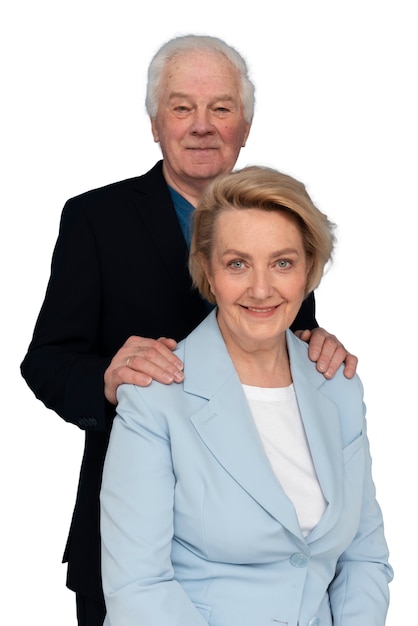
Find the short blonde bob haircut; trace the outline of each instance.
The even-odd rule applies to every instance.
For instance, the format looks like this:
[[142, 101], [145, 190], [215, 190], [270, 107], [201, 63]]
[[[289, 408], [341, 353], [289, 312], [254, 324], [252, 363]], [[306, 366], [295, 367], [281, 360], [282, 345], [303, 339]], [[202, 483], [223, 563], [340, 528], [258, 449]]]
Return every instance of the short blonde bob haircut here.
[[306, 296], [319, 285], [325, 266], [331, 259], [335, 243], [334, 224], [315, 206], [302, 183], [290, 176], [267, 167], [257, 166], [250, 166], [240, 170], [218, 177], [206, 189], [193, 215], [194, 226], [189, 259], [189, 268], [193, 283], [203, 297], [210, 302], [216, 304], [216, 300], [210, 289], [203, 265], [210, 267], [216, 232], [217, 217], [226, 210], [235, 210], [256, 209], [283, 212], [293, 217], [301, 232], [307, 263]]

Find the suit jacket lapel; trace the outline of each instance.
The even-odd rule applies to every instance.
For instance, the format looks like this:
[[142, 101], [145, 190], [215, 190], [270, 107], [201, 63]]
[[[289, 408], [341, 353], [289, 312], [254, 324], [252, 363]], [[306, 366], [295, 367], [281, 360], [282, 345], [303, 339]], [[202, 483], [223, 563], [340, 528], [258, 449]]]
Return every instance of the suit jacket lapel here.
[[[208, 399], [208, 403], [199, 411], [190, 417], [195, 429], [213, 455], [229, 474], [267, 511], [295, 535], [302, 538], [294, 506], [284, 492], [274, 474], [266, 455], [235, 369], [227, 351], [216, 321], [216, 311], [213, 311], [195, 331], [185, 341], [185, 391]], [[340, 423], [337, 406], [320, 390], [327, 381], [308, 358], [306, 346], [288, 330], [287, 341], [295, 390], [308, 442], [319, 481], [328, 506], [323, 518], [306, 539], [310, 542], [323, 535], [339, 521], [343, 505], [343, 466]], [[202, 345], [206, 346], [202, 354]]]
[[135, 187], [135, 191], [137, 195], [136, 208], [151, 239], [158, 250], [173, 283], [175, 289], [179, 288], [184, 289], [184, 280], [189, 281], [191, 290], [191, 282], [188, 271], [187, 265], [188, 249], [179, 224], [168, 188], [162, 173], [162, 161], [159, 161], [148, 173], [138, 179]]
[[[293, 505], [282, 489], [269, 463], [249, 408], [241, 385], [222, 338], [213, 312], [186, 340], [185, 351], [185, 391], [208, 399], [208, 403], [199, 411], [190, 417], [191, 422], [202, 440], [216, 459], [241, 487], [270, 514], [299, 538], [303, 539]], [[202, 355], [202, 341], [206, 348]]]
[[327, 381], [316, 369], [314, 365], [307, 356], [307, 347], [290, 332], [287, 332], [287, 342], [293, 380], [298, 403], [315, 469], [325, 498], [328, 503], [327, 510], [318, 524], [309, 535], [309, 540], [312, 541], [323, 534], [339, 520], [343, 506], [343, 461], [339, 412], [337, 407], [321, 390]]

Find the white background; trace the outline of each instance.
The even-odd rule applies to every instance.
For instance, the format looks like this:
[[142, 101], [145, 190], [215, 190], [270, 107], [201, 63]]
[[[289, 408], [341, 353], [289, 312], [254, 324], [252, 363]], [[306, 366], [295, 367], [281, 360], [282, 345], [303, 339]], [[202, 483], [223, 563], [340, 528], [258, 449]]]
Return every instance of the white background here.
[[0, 584], [1, 588], [0, 621], [9, 625], [75, 626], [74, 597], [65, 587], [65, 567], [60, 563], [74, 502], [84, 438], [83, 432], [64, 422], [35, 399], [18, 373], [44, 294], [62, 206], [67, 198], [97, 186], [146, 172], [160, 156], [143, 107], [147, 64], [160, 44], [175, 35], [190, 32], [220, 36], [246, 56], [257, 90], [256, 114], [248, 144], [238, 163], [272, 165], [303, 180], [316, 203], [337, 223], [339, 244], [334, 264], [317, 292], [317, 318], [322, 326], [335, 333], [360, 360], [359, 372], [364, 382], [375, 477], [395, 573], [387, 626], [415, 623], [416, 567], [416, 428], [417, 408], [415, 399], [417, 367], [416, 280], [417, 64], [417, 21], [413, 1], [284, 1], [228, 2], [224, 0], [168, 2], [61, 0], [4, 2], [0, 17], [1, 87], [1, 311], [2, 382]]

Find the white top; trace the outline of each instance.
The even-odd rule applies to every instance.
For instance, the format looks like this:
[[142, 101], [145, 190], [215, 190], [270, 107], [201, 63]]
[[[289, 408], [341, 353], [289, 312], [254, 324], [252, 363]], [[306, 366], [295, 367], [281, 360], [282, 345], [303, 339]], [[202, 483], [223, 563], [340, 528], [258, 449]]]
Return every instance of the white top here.
[[293, 384], [284, 388], [262, 388], [243, 385], [244, 390], [265, 450], [273, 470], [283, 489], [295, 507], [302, 533], [305, 537], [317, 524], [325, 511], [327, 504], [318, 481], [305, 433], [297, 402]]

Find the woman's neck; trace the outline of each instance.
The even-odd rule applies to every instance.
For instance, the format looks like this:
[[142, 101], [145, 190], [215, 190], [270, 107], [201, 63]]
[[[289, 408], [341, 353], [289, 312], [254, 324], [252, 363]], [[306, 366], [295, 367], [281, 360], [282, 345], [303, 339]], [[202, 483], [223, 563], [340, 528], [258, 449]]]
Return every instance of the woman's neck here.
[[242, 384], [268, 388], [287, 387], [292, 383], [292, 379], [285, 335], [283, 335], [283, 340], [271, 347], [248, 351], [242, 347], [227, 341], [226, 346]]

